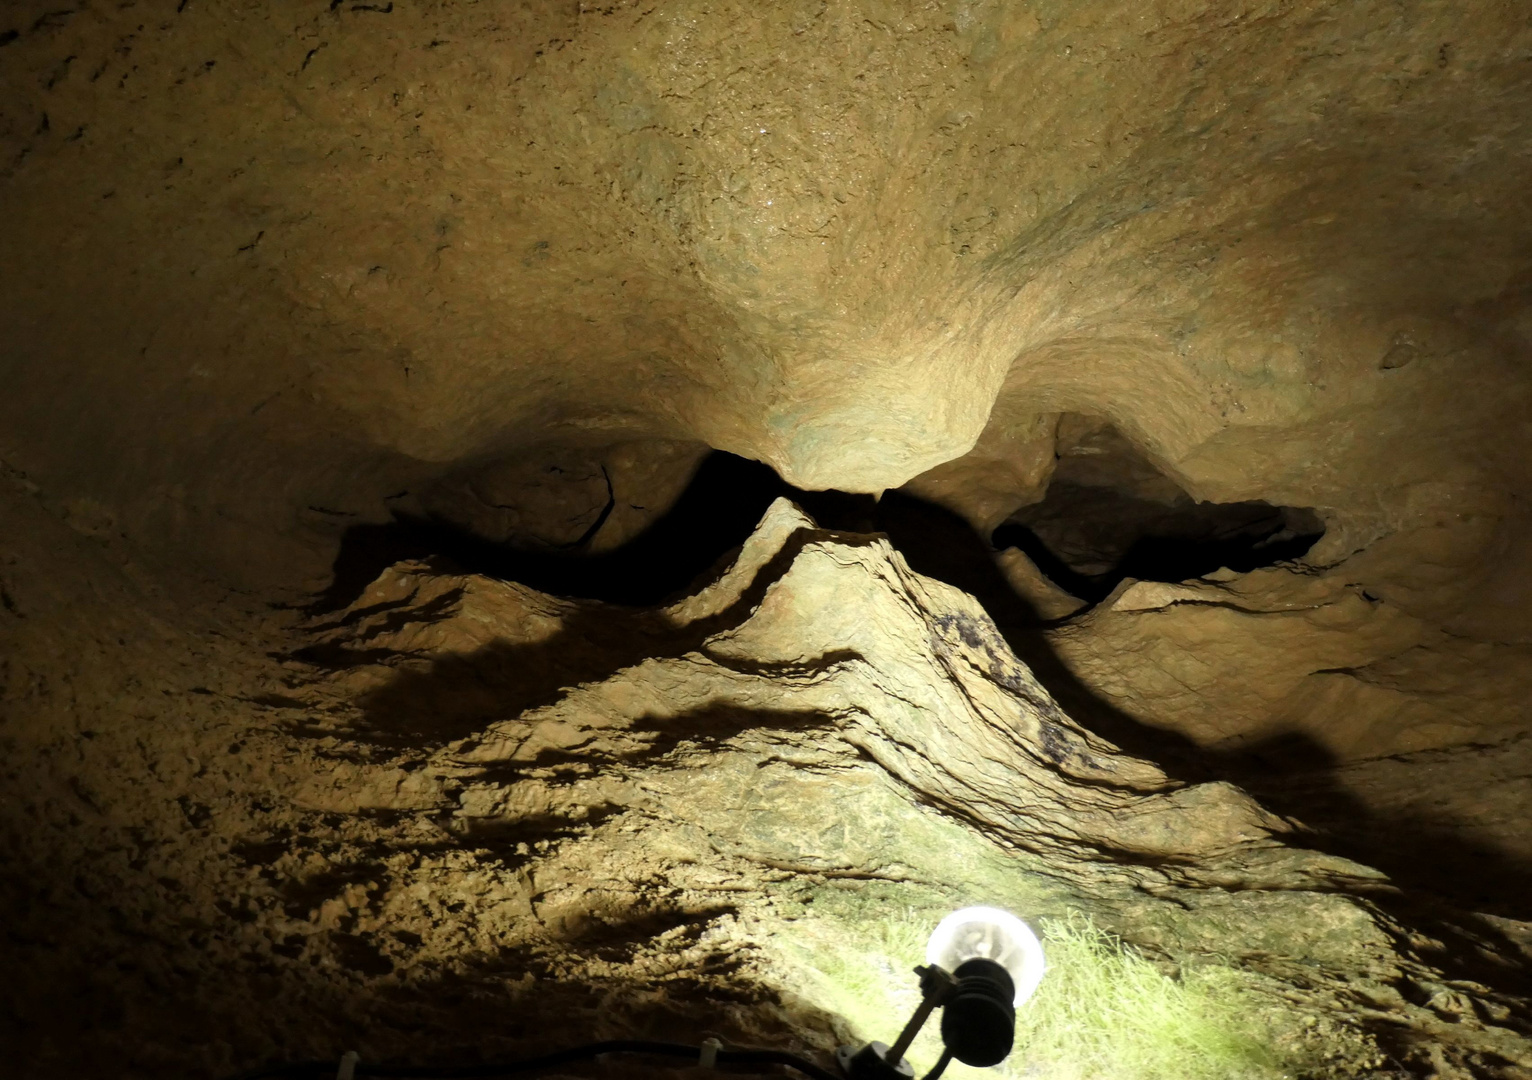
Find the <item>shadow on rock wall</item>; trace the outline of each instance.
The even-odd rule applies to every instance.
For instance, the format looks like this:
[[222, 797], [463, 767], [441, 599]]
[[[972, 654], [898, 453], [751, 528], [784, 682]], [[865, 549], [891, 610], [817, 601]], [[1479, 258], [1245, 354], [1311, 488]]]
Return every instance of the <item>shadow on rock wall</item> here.
[[355, 526], [345, 532], [333, 567], [333, 582], [307, 609], [315, 614], [346, 608], [385, 568], [407, 558], [445, 557], [463, 570], [521, 583], [556, 596], [593, 599], [626, 606], [649, 606], [681, 593], [727, 558], [747, 538], [775, 498], [790, 497], [826, 527], [870, 532], [873, 497], [834, 492], [810, 492], [791, 487], [766, 465], [719, 451], [708, 456], [675, 505], [637, 537], [613, 551], [591, 555], [574, 548], [566, 552], [524, 551], [487, 540], [439, 518], [399, 516], [392, 523]]
[[[790, 487], [767, 466], [720, 452], [710, 455], [679, 502], [651, 528], [621, 549], [590, 557], [523, 552], [492, 543], [439, 520], [403, 517], [390, 524], [357, 526], [347, 531], [335, 561], [333, 582], [307, 609], [314, 615], [335, 611], [351, 604], [384, 569], [404, 559], [438, 558], [465, 571], [518, 582], [557, 596], [596, 599], [625, 606], [652, 605], [688, 591], [731, 559], [773, 499], [785, 495], [802, 505], [825, 528], [884, 533], [915, 571], [958, 587], [979, 599], [1012, 647], [1066, 710], [1129, 752], [1159, 762], [1183, 780], [1208, 779], [1191, 742], [1175, 734], [1146, 728], [1092, 694], [1059, 660], [1041, 633], [1042, 618], [1014, 591], [997, 568], [989, 544], [962, 518], [943, 507], [897, 490], [879, 499], [836, 492], [806, 492]], [[367, 697], [372, 737], [384, 742], [429, 737], [444, 743], [482, 727], [483, 721], [552, 702], [562, 687], [602, 678], [651, 654], [663, 644], [616, 625], [608, 613], [596, 611], [574, 615], [554, 639], [534, 647], [496, 646], [482, 655], [444, 658], [425, 671], [402, 671], [389, 686]], [[356, 650], [316, 646], [294, 657], [331, 669], [379, 660]]]
[[[1455, 976], [1523, 996], [1532, 993], [1532, 967], [1507, 963], [1507, 958], [1532, 959], [1532, 940], [1509, 934], [1505, 920], [1527, 921], [1532, 890], [1532, 860], [1500, 846], [1474, 839], [1473, 823], [1444, 812], [1425, 814], [1404, 808], [1382, 809], [1359, 798], [1348, 783], [1348, 774], [1375, 763], [1344, 765], [1319, 743], [1303, 735], [1287, 735], [1255, 746], [1235, 756], [1209, 757], [1210, 765], [1257, 797], [1267, 807], [1302, 824], [1301, 844], [1373, 866], [1387, 874], [1395, 890], [1371, 895], [1371, 899], [1400, 922], [1426, 932], [1410, 945], [1428, 962]], [[1475, 753], [1489, 749], [1473, 747], [1458, 752]]]
[[[49, 1062], [116, 1077], [226, 1076], [260, 1062], [336, 1060], [343, 1049], [357, 1049], [370, 1062], [464, 1065], [521, 1058], [603, 1038], [643, 1038], [695, 1042], [711, 1034], [735, 1044], [802, 1045], [806, 1036], [828, 1042], [837, 1020], [801, 1004], [780, 1009], [775, 991], [754, 981], [737, 947], [698, 955], [698, 940], [713, 921], [730, 914], [728, 907], [682, 912], [640, 912], [625, 920], [592, 921], [536, 945], [497, 949], [475, 957], [400, 969], [366, 937], [338, 930], [313, 934], [276, 953], [242, 952], [222, 934], [190, 928], [175, 942], [131, 931], [114, 905], [78, 908], [69, 934], [110, 944], [110, 950], [73, 971], [35, 949], [32, 957], [48, 972], [46, 982], [20, 981], [29, 989], [4, 1042], [19, 1079], [61, 1075]], [[567, 966], [572, 953], [606, 969], [600, 977], [575, 976]], [[636, 955], [645, 950], [677, 953], [673, 971]], [[650, 1076], [641, 1059], [624, 1059], [621, 1075]], [[13, 934], [29, 933], [25, 912], [13, 908]], [[420, 940], [402, 929], [394, 934], [407, 948]], [[78, 1043], [82, 1026], [92, 1033], [87, 1046]], [[611, 1075], [610, 1064], [589, 1074]], [[578, 1064], [568, 1074], [586, 1075]]]
[[[1038, 614], [1014, 592], [996, 566], [990, 545], [956, 514], [899, 491], [878, 500], [791, 492], [765, 467], [719, 455], [703, 468], [708, 474], [652, 532], [617, 552], [583, 561], [508, 553], [420, 521], [354, 530], [336, 565], [336, 582], [315, 607], [343, 605], [400, 552], [444, 556], [466, 568], [559, 594], [650, 603], [690, 585], [730, 556], [759, 520], [759, 510], [778, 494], [800, 497], [831, 525], [884, 532], [914, 570], [959, 588], [980, 600], [1014, 650], [1068, 714], [1135, 756], [1152, 760], [1182, 781], [1232, 780], [1254, 793], [1268, 807], [1307, 826], [1299, 842], [1387, 872], [1397, 890], [1369, 893], [1369, 899], [1402, 923], [1426, 932], [1410, 946], [1436, 966], [1460, 978], [1522, 996], [1532, 990], [1527, 971], [1506, 961], [1526, 950], [1495, 919], [1526, 919], [1525, 898], [1532, 894], [1532, 867], [1505, 850], [1465, 841], [1462, 821], [1409, 813], [1379, 813], [1346, 789], [1338, 763], [1315, 742], [1293, 736], [1230, 755], [1207, 751], [1174, 732], [1148, 728], [1108, 703], [1073, 676], [1048, 643]], [[624, 666], [693, 647], [707, 632], [650, 638], [610, 610], [592, 606], [571, 611], [555, 636], [534, 646], [495, 644], [471, 654], [440, 657], [424, 667], [402, 671], [363, 697], [364, 738], [392, 746], [439, 747], [527, 709], [555, 702], [565, 687], [603, 679]], [[745, 729], [826, 724], [825, 718], [767, 715], [752, 717], [698, 715], [691, 724], [672, 720], [632, 734], [651, 747], [642, 756], [664, 755], [683, 739], [724, 739]], [[478, 838], [503, 850], [566, 830], [569, 822], [521, 822], [523, 834]], [[330, 668], [372, 659], [351, 649], [301, 657]]]
[[[1432, 961], [1450, 967], [1449, 956], [1480, 981], [1525, 993], [1532, 988], [1529, 972], [1505, 968], [1502, 957], [1528, 951], [1529, 943], [1511, 941], [1497, 924], [1471, 912], [1520, 921], [1532, 917], [1532, 861], [1489, 843], [1468, 839], [1471, 823], [1445, 814], [1375, 810], [1346, 788], [1341, 763], [1321, 744], [1301, 734], [1287, 735], [1230, 755], [1209, 750], [1172, 731], [1147, 727], [1086, 686], [1062, 662], [1041, 629], [1037, 615], [1012, 589], [995, 565], [989, 545], [957, 514], [901, 493], [891, 493], [878, 506], [878, 523], [915, 570], [956, 586], [978, 598], [1000, 627], [1012, 648], [1071, 717], [1133, 754], [1157, 762], [1173, 777], [1191, 783], [1228, 779], [1247, 789], [1271, 809], [1310, 827], [1301, 843], [1384, 870], [1401, 891], [1397, 896], [1374, 898], [1408, 924], [1431, 924], [1450, 946]], [[1491, 944], [1494, 957], [1486, 961], [1477, 938]]]

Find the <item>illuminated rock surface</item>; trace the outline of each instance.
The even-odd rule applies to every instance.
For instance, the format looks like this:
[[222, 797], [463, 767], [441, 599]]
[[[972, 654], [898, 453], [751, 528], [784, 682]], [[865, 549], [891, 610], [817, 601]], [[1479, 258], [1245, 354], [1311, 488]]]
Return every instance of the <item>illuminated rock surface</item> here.
[[[31, 615], [70, 597], [104, 653], [130, 627], [146, 684], [113, 685], [123, 670], [87, 662], [70, 685], [33, 679], [11, 704], [32, 722], [12, 729], [13, 752], [34, 764], [21, 814], [41, 827], [8, 842], [29, 858], [11, 934], [21, 976], [9, 985], [12, 1012], [35, 1024], [13, 1034], [39, 1076], [68, 1063], [123, 1059], [145, 1073], [360, 1046], [369, 1058], [450, 1054], [686, 1026], [825, 1050], [849, 1030], [811, 973], [881, 920], [933, 917], [962, 902], [993, 901], [1045, 920], [1084, 914], [1171, 965], [1215, 964], [1262, 1004], [1281, 1052], [1340, 1075], [1367, 1073], [1380, 1054], [1474, 1064], [1509, 1077], [1532, 1060], [1526, 1000], [1475, 980], [1482, 967], [1514, 972], [1516, 922], [1465, 915], [1449, 945], [1399, 920], [1399, 894], [1378, 871], [1305, 849], [1302, 831], [1226, 783], [1183, 784], [1084, 731], [1051, 701], [972, 597], [912, 572], [882, 537], [822, 531], [786, 501], [776, 504], [733, 564], [686, 600], [646, 611], [568, 600], [418, 562], [392, 567], [346, 610], [301, 623], [266, 617], [267, 638], [188, 638], [106, 564], [48, 596], [17, 590], [13, 603]], [[63, 996], [93, 1023], [83, 1042], [52, 1009]], [[251, 658], [258, 645], [290, 658], [266, 667]], [[12, 663], [34, 673], [41, 658], [22, 653]], [[124, 616], [129, 596], [148, 610]]]
[[[971, 892], [1018, 897], [1042, 914], [1077, 910], [1171, 961], [1215, 955], [1320, 1016], [1305, 1047], [1345, 1027], [1394, 1032], [1384, 1048], [1413, 1076], [1518, 1075], [1532, 855], [1532, 32], [1523, 4], [16, 0], [0, 8], [0, 679], [6, 1037], [38, 1074], [211, 1072], [277, 1050], [517, 1046], [558, 1023], [596, 1024], [595, 997], [623, 1000], [611, 1032], [693, 1030], [729, 985], [728, 1031], [767, 1039], [862, 1003], [787, 993], [863, 908], [918, 907], [919, 918]], [[843, 537], [794, 532], [789, 516], [758, 537], [741, 577], [665, 609], [657, 600], [702, 570], [788, 493]], [[784, 918], [820, 955], [772, 952]], [[1363, 1061], [1362, 1043], [1334, 1035], [1343, 1062]]]
[[[1105, 417], [1196, 498], [1318, 507], [1336, 558], [1381, 541], [1405, 559], [1456, 568], [1441, 614], [1525, 637], [1525, 516], [1528, 392], [1518, 361], [1528, 347], [1527, 23], [1511, 3], [1437, 4], [1405, 13], [1390, 4], [1107, 5], [679, 4], [675, 6], [143, 3], [85, 9], [19, 2], [5, 12], [0, 333], [9, 343], [5, 454], [85, 523], [118, 528], [255, 581], [289, 580], [311, 526], [386, 516], [389, 496], [497, 459], [588, 452], [655, 439], [699, 442], [769, 462], [799, 486], [875, 492], [914, 479], [991, 524], [1037, 495], [1050, 467], [1051, 418], [1062, 412]], [[244, 529], [284, 537], [266, 546], [221, 535]]]

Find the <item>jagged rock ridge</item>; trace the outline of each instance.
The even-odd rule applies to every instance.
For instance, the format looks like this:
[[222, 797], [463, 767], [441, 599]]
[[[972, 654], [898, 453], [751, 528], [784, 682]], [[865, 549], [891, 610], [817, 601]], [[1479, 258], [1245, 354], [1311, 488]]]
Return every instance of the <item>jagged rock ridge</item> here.
[[[729, 896], [714, 947], [754, 958], [738, 975], [781, 994], [793, 979], [771, 964], [772, 944], [822, 896], [868, 882], [898, 885], [865, 901], [931, 910], [978, 897], [1049, 918], [1083, 910], [1135, 943], [1177, 960], [1222, 956], [1296, 1011], [1354, 1025], [1337, 1043], [1360, 1070], [1375, 1051], [1354, 1023], [1360, 1013], [1480, 1062], [1528, 1062], [1524, 1004], [1478, 986], [1484, 1004], [1463, 1014], [1457, 989], [1449, 1024], [1423, 1003], [1454, 983], [1411, 946], [1412, 935], [1376, 902], [1390, 891], [1381, 873], [1304, 848], [1294, 827], [1226, 783], [1184, 785], [1077, 726], [1046, 694], [971, 596], [912, 572], [881, 537], [823, 531], [784, 500], [773, 507], [736, 561], [710, 585], [666, 608], [637, 612], [547, 597], [516, 584], [463, 576], [427, 562], [396, 565], [342, 616], [321, 627], [315, 652], [335, 671], [314, 689], [359, 707], [347, 736], [389, 744], [388, 759], [315, 776], [300, 800], [315, 811], [431, 815], [467, 846], [510, 855], [517, 870], [477, 903], [476, 929], [497, 947], [544, 948], [593, 977], [580, 934], [623, 924], [634, 905], [704, 913]], [[512, 703], [495, 691], [519, 665], [546, 669], [542, 698]], [[412, 890], [407, 874], [379, 884], [378, 912], [398, 919]], [[449, 918], [415, 929], [430, 954], [461, 929]]]

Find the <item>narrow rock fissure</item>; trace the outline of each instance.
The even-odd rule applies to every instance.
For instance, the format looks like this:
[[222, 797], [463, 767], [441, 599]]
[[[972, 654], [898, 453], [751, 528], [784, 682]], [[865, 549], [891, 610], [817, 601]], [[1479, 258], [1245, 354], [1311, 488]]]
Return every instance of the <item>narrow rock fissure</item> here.
[[886, 535], [914, 569], [977, 595], [1003, 626], [1036, 622], [1035, 614], [1006, 585], [992, 563], [993, 552], [1018, 547], [1057, 587], [1091, 604], [1105, 598], [1124, 579], [1177, 582], [1225, 569], [1238, 574], [1302, 557], [1324, 533], [1323, 522], [1310, 510], [1254, 500], [1228, 504], [1196, 502], [1160, 474], [1154, 499], [1140, 496], [1142, 461], [1130, 461], [1117, 482], [1079, 483], [1062, 458], [1058, 478], [1040, 503], [1020, 509], [985, 540], [955, 513], [899, 490], [876, 497], [839, 491], [809, 491], [792, 486], [766, 465], [717, 450], [706, 457], [673, 506], [639, 534], [615, 549], [592, 553], [591, 544], [612, 512], [611, 478], [602, 470], [607, 499], [577, 542], [534, 551], [486, 537], [457, 522], [431, 513], [396, 513], [390, 523], [355, 525], [344, 534], [329, 587], [309, 605], [315, 615], [347, 606], [385, 567], [406, 559], [443, 558], [462, 570], [520, 583], [554, 595], [639, 607], [656, 604], [693, 586], [737, 550], [774, 499], [786, 496], [805, 508], [825, 529]]
[[1229, 502], [1198, 501], [1154, 464], [1108, 422], [1065, 413], [1058, 423], [1054, 471], [1044, 498], [1011, 514], [990, 536], [995, 549], [1017, 548], [1056, 586], [1090, 604], [1106, 598], [1125, 579], [1179, 583], [1225, 569], [1238, 574], [1302, 558], [1326, 532], [1323, 521], [1312, 508], [1275, 505], [1258, 499]]
[[1201, 503], [1167, 506], [1144, 503], [1108, 490], [1069, 487], [1051, 495], [1030, 514], [1015, 515], [991, 535], [996, 549], [1018, 548], [1056, 585], [1080, 599], [1094, 603], [1106, 598], [1124, 579], [1178, 582], [1226, 569], [1238, 574], [1302, 558], [1323, 535], [1323, 527], [1312, 511], [1255, 501], [1229, 504]]
[[788, 485], [769, 466], [720, 451], [708, 455], [674, 505], [645, 531], [615, 550], [591, 554], [588, 545], [610, 513], [611, 502], [578, 543], [556, 551], [529, 551], [488, 539], [440, 516], [399, 513], [389, 523], [356, 526], [346, 532], [333, 567], [333, 584], [309, 608], [315, 613], [346, 607], [386, 567], [404, 559], [444, 558], [465, 571], [518, 582], [555, 595], [633, 606], [652, 605], [687, 588], [743, 543], [773, 500], [784, 495], [799, 503], [826, 527], [871, 532], [874, 501], [870, 496], [805, 491]]

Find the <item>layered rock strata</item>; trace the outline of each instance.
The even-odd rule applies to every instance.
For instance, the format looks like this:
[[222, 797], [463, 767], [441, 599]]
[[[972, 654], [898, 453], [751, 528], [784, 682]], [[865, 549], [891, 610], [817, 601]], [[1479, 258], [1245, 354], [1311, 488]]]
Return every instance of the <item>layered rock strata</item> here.
[[[1527, 1004], [1514, 990], [1518, 959], [1464, 914], [1455, 940], [1435, 938], [1396, 915], [1396, 891], [1379, 871], [1306, 849], [1299, 828], [1226, 783], [1184, 784], [1081, 729], [1041, 689], [972, 597], [913, 573], [881, 537], [823, 531], [786, 502], [775, 505], [737, 558], [701, 590], [666, 607], [636, 611], [553, 597], [424, 562], [393, 567], [347, 609], [269, 637], [270, 667], [212, 638], [166, 686], [120, 691], [141, 705], [106, 709], [88, 684], [76, 692], [82, 733], [61, 744], [43, 721], [56, 698], [14, 700], [13, 752], [32, 751], [44, 783], [13, 771], [7, 791], [39, 827], [7, 841], [51, 901], [22, 906], [11, 942], [20, 972], [95, 972], [73, 1015], [23, 977], [10, 1004], [35, 1073], [115, 1059], [131, 1074], [228, 1067], [270, 1055], [322, 1056], [355, 1044], [371, 1059], [515, 1052], [584, 1035], [708, 1030], [820, 1052], [861, 1031], [815, 973], [893, 912], [924, 921], [961, 902], [999, 902], [1044, 922], [1087, 916], [1174, 970], [1210, 966], [1228, 973], [1283, 1060], [1311, 1075], [1366, 1074], [1385, 1061], [1511, 1077], [1532, 1066]], [[179, 632], [168, 624], [143, 659], [177, 654]]]

